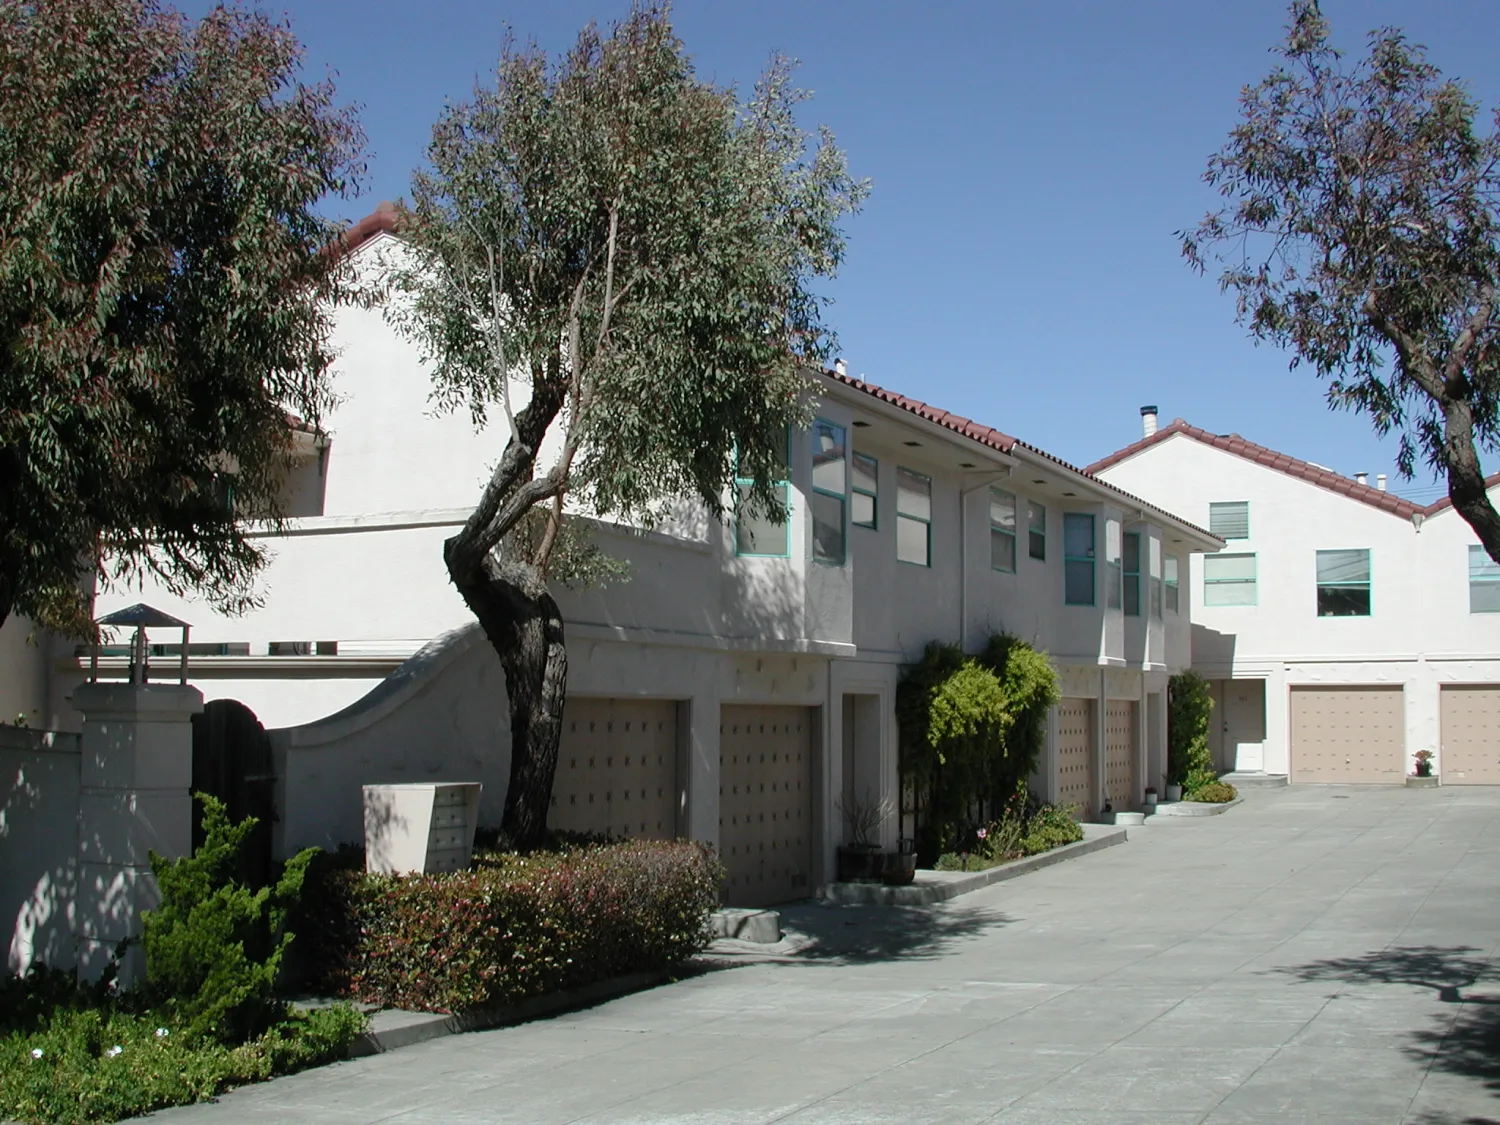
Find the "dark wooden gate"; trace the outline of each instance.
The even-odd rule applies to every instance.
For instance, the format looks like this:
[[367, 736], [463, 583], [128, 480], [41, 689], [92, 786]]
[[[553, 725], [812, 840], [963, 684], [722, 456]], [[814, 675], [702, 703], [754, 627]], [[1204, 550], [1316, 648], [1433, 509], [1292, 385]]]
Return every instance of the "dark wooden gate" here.
[[[231, 822], [237, 823], [252, 815], [258, 822], [248, 838], [239, 865], [238, 877], [252, 888], [268, 885], [272, 874], [272, 826], [274, 815], [274, 765], [269, 738], [252, 710], [237, 700], [216, 700], [207, 703], [201, 713], [193, 717], [193, 793], [205, 792], [225, 802]], [[195, 804], [193, 846], [195, 850], [204, 842], [200, 808]]]

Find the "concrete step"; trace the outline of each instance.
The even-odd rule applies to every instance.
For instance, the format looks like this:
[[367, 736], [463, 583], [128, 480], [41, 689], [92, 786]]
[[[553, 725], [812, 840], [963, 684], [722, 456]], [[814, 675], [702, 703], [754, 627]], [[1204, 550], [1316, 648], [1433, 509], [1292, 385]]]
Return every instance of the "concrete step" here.
[[1238, 789], [1250, 789], [1284, 787], [1289, 784], [1288, 775], [1270, 774], [1260, 771], [1235, 771], [1221, 776], [1220, 780], [1233, 785]]
[[725, 907], [710, 915], [711, 930], [715, 938], [724, 938], [764, 944], [773, 944], [782, 940], [779, 911], [765, 909]]

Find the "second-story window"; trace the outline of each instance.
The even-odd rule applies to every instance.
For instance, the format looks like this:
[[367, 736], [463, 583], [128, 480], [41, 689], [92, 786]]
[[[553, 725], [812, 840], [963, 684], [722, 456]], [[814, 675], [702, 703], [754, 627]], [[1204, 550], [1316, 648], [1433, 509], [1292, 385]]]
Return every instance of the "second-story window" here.
[[1095, 554], [1095, 516], [1082, 513], [1063, 513], [1065, 605], [1094, 606], [1096, 597]]
[[1249, 539], [1249, 501], [1244, 501], [1210, 503], [1209, 509], [1209, 530], [1215, 535], [1227, 540]]
[[1204, 555], [1204, 606], [1244, 606], [1257, 604], [1257, 561], [1254, 553]]
[[870, 456], [853, 452], [850, 465], [852, 481], [851, 510], [851, 523], [855, 526], [873, 529], [878, 528], [878, 461]]
[[747, 556], [789, 557], [790, 551], [790, 484], [785, 466], [790, 462], [789, 449], [781, 466], [782, 479], [773, 482], [773, 489], [784, 513], [779, 523], [751, 502], [754, 480], [743, 476], [736, 456], [736, 508], [735, 535], [736, 555]]
[[1177, 557], [1168, 555], [1163, 559], [1163, 574], [1165, 609], [1175, 615], [1180, 612], [1179, 573], [1179, 561]]
[[1017, 554], [1016, 533], [1017, 509], [1016, 498], [1013, 493], [997, 488], [990, 488], [991, 561], [993, 570], [1014, 573], [1016, 569]]
[[1368, 549], [1349, 549], [1345, 550], [1321, 550], [1316, 552], [1317, 616], [1369, 616], [1371, 612], [1371, 582], [1370, 553]]
[[812, 431], [812, 492], [809, 500], [813, 524], [812, 551], [814, 560], [841, 566], [846, 561], [846, 502], [848, 482], [846, 432], [844, 427], [819, 419], [814, 424]]
[[926, 567], [931, 565], [931, 508], [932, 484], [929, 476], [908, 469], [897, 467], [897, 557], [899, 561]]
[[1027, 503], [1028, 517], [1028, 552], [1030, 557], [1037, 560], [1046, 561], [1046, 520], [1047, 512], [1045, 506], [1032, 500]]
[[1123, 557], [1124, 585], [1123, 608], [1126, 615], [1139, 616], [1141, 612], [1141, 535], [1135, 531], [1124, 534], [1123, 547]]
[[1500, 613], [1500, 565], [1490, 558], [1483, 546], [1471, 545], [1468, 549], [1470, 613]]

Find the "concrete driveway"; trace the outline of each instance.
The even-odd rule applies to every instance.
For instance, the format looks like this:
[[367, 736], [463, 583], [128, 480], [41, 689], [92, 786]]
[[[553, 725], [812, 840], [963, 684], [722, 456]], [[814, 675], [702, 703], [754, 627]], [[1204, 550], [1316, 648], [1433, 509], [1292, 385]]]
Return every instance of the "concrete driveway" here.
[[1257, 792], [1223, 817], [1148, 825], [1123, 845], [928, 909], [798, 907], [786, 916], [807, 947], [782, 959], [745, 960], [581, 1013], [504, 1030], [451, 1038], [238, 1091], [218, 1104], [166, 1112], [161, 1119], [217, 1125], [282, 1121], [400, 1125], [473, 1122], [602, 1123], [1000, 1123], [1036, 1125], [1317, 1122], [1465, 1125], [1500, 1121], [1500, 789], [1300, 788]]

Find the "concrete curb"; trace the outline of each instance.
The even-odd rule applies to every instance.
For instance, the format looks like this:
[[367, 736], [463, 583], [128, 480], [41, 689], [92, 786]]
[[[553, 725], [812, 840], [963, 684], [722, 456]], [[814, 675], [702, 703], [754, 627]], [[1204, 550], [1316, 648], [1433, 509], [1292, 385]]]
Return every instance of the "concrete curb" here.
[[777, 910], [726, 907], [712, 913], [709, 920], [711, 931], [715, 939], [729, 939], [764, 944], [773, 944], [781, 940], [780, 915]]
[[979, 872], [942, 872], [919, 870], [914, 884], [894, 887], [874, 884], [830, 883], [819, 889], [818, 899], [828, 904], [917, 906], [942, 902], [1024, 874], [1127, 842], [1127, 831], [1124, 827], [1084, 824], [1084, 840], [1037, 855], [1023, 858]]
[[654, 970], [611, 978], [575, 989], [539, 996], [505, 1007], [472, 1011], [456, 1015], [385, 1009], [371, 1014], [371, 1027], [350, 1047], [349, 1058], [365, 1057], [445, 1036], [510, 1025], [590, 1006], [665, 983], [671, 976], [671, 970]]
[[1242, 795], [1228, 802], [1212, 803], [1185, 801], [1175, 802], [1168, 804], [1158, 804], [1154, 813], [1147, 817], [1147, 824], [1158, 817], [1182, 817], [1189, 818], [1221, 815], [1229, 809], [1241, 804], [1245, 799]]

